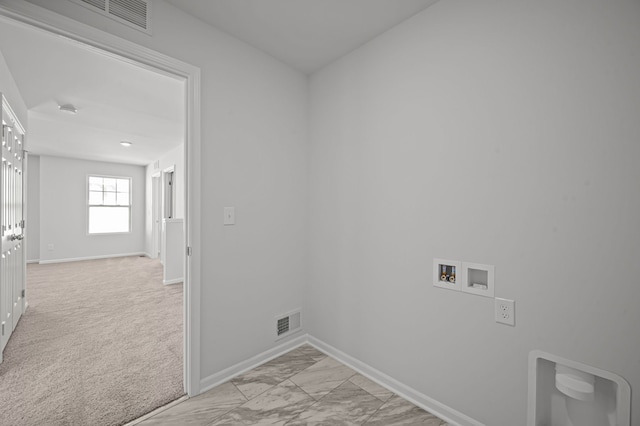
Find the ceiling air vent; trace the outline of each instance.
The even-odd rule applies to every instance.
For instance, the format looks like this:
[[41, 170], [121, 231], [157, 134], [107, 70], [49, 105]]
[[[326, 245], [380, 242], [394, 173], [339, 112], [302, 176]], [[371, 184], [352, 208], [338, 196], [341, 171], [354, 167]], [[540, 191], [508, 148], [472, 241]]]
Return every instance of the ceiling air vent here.
[[276, 317], [276, 340], [285, 337], [301, 328], [301, 311], [295, 311], [288, 314], [282, 316]]
[[148, 5], [146, 1], [140, 0], [109, 0], [109, 13], [143, 29], [147, 30], [147, 9]]
[[110, 18], [126, 25], [144, 32], [151, 35], [151, 24], [150, 20], [151, 4], [150, 0], [69, 0], [86, 7], [102, 15]]

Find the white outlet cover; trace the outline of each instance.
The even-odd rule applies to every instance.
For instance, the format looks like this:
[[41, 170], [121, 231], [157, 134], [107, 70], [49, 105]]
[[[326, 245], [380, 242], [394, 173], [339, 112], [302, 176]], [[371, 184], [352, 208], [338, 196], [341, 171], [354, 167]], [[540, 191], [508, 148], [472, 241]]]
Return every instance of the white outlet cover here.
[[499, 298], [495, 298], [495, 321], [498, 323], [507, 324], [505, 325], [515, 326], [515, 301], [507, 299]]
[[[433, 261], [433, 285], [436, 287], [443, 288], [451, 290], [460, 291], [461, 289], [461, 280], [462, 262], [453, 260], [434, 258]], [[454, 266], [456, 271], [456, 279], [454, 283], [447, 281], [440, 281], [440, 265]]]

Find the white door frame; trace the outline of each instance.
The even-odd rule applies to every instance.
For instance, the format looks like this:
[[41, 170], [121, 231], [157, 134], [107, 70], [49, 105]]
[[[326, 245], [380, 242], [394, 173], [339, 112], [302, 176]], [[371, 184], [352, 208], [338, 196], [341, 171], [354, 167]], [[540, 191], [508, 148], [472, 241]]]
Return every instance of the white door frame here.
[[186, 126], [185, 131], [185, 225], [184, 328], [184, 382], [185, 392], [191, 396], [200, 394], [200, 301], [201, 286], [200, 267], [201, 263], [200, 252], [201, 243], [200, 234], [201, 226], [200, 203], [201, 185], [200, 176], [201, 128], [200, 69], [194, 66], [111, 34], [58, 14], [34, 4], [21, 0], [4, 0], [0, 7], [0, 25], [4, 22], [13, 22], [70, 39], [85, 47], [109, 57], [173, 77], [183, 79], [185, 83]]
[[[167, 193], [167, 176], [169, 173], [173, 173], [173, 180], [175, 180], [175, 164], [162, 170], [162, 176], [162, 218], [164, 219], [168, 218], [166, 214], [168, 208], [168, 204], [167, 199], [169, 196]], [[171, 211], [172, 215], [171, 219], [175, 219], [175, 197], [176, 193], [175, 188], [175, 183], [176, 182], [172, 181], [172, 186], [170, 196]]]
[[161, 172], [157, 172], [151, 175], [152, 183], [152, 245], [152, 249], [150, 254], [152, 258], [157, 258], [160, 256], [161, 226], [161, 179]]

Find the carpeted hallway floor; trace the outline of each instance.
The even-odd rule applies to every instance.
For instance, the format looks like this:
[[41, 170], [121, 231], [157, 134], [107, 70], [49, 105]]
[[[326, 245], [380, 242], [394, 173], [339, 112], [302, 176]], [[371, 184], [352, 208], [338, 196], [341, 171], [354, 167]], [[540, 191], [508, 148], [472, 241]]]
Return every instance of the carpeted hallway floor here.
[[0, 422], [3, 426], [66, 425], [121, 425], [183, 395], [183, 308], [182, 285], [162, 286], [162, 267], [158, 261], [142, 257], [118, 258], [44, 265], [30, 264], [27, 270], [27, 298], [29, 306], [5, 349], [3, 362], [0, 366]]

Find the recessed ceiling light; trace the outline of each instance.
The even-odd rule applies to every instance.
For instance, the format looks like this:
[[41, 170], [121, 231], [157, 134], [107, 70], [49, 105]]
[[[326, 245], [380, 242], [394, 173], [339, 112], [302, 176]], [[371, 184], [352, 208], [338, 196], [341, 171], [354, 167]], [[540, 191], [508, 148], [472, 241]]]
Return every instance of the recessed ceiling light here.
[[74, 115], [77, 113], [77, 109], [74, 105], [70, 104], [59, 105], [59, 110], [66, 113]]
[[125, 147], [131, 147], [132, 145], [132, 143], [128, 141], [121, 141], [120, 144]]

